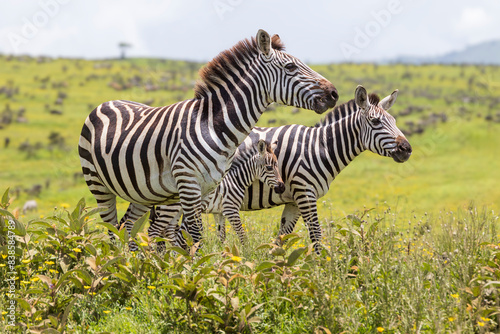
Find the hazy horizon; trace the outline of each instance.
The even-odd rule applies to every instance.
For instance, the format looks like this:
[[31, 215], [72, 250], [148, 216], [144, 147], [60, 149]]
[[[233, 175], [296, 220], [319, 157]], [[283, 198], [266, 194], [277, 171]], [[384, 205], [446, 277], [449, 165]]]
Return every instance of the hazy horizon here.
[[74, 0], [41, 0], [21, 2], [0, 2], [0, 11], [7, 13], [0, 23], [0, 53], [4, 54], [93, 59], [115, 59], [121, 54], [118, 45], [122, 41], [133, 45], [127, 51], [127, 56], [134, 58], [158, 58], [205, 62], [242, 39], [253, 37], [260, 27], [272, 34], [279, 34], [289, 52], [307, 62], [314, 63], [358, 62], [381, 62], [404, 56], [421, 57], [431, 57], [462, 50], [468, 46], [491, 40], [500, 39], [500, 21], [494, 19], [493, 13], [500, 12], [500, 2], [489, 0], [479, 0], [473, 3], [460, 0], [450, 5], [443, 2], [400, 0], [376, 1], [362, 0], [355, 3], [337, 3], [326, 1], [313, 1], [306, 4], [296, 0], [267, 2], [262, 1], [226, 0], [181, 2], [177, 0], [138, 2], [112, 0], [104, 2], [92, 1], [81, 2]]

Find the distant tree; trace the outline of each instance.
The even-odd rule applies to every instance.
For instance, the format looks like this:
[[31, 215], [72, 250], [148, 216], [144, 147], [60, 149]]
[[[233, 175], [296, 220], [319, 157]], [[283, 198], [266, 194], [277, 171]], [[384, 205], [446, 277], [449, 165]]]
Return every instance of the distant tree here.
[[121, 59], [125, 59], [126, 58], [125, 53], [127, 48], [131, 48], [132, 46], [131, 44], [124, 42], [120, 42], [119, 45], [118, 45], [121, 51]]

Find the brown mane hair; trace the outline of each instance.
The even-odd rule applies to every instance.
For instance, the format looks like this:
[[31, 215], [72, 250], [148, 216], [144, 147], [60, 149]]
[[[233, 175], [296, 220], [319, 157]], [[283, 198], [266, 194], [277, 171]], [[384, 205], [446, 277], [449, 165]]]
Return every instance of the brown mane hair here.
[[[199, 71], [200, 80], [196, 83], [194, 88], [195, 92], [195, 98], [199, 99], [200, 98], [205, 97], [209, 87], [213, 86], [221, 82], [221, 78], [226, 77], [227, 72], [231, 71], [231, 67], [241, 67], [240, 64], [246, 62], [246, 60], [254, 58], [258, 55], [258, 49], [256, 41], [254, 37], [250, 39], [244, 39], [232, 47], [221, 52]], [[279, 51], [283, 51], [285, 48], [278, 35], [273, 35], [271, 39], [272, 48]]]
[[369, 96], [369, 101], [371, 105], [378, 105], [379, 101], [380, 103], [380, 98], [377, 94], [373, 93], [372, 92]]

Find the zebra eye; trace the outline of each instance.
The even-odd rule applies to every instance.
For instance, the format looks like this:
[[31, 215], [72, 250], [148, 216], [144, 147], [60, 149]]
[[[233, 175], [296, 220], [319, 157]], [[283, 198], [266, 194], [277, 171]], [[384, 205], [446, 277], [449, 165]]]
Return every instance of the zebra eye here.
[[266, 166], [266, 170], [268, 171], [272, 171], [273, 169], [273, 167], [271, 166]]
[[371, 123], [375, 126], [377, 126], [381, 124], [381, 122], [380, 118], [373, 118], [371, 121]]
[[288, 63], [284, 66], [287, 71], [292, 72], [298, 69], [298, 67], [295, 63], [291, 62], [289, 63]]

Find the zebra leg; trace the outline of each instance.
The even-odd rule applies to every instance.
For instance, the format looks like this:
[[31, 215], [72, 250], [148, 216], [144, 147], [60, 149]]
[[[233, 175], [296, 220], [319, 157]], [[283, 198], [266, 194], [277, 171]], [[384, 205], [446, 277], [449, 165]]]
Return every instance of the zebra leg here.
[[299, 209], [300, 213], [303, 218], [309, 233], [309, 236], [312, 242], [315, 243], [314, 248], [317, 254], [319, 254], [321, 249], [320, 243], [322, 239], [322, 231], [319, 222], [317, 212], [317, 199], [315, 195], [311, 191], [305, 190], [296, 193], [294, 197]]
[[[229, 208], [224, 208], [223, 213], [223, 214], [229, 221], [233, 229], [234, 229], [238, 236], [242, 245], [246, 243], [247, 239], [246, 234], [242, 226], [241, 219], [240, 215], [239, 214], [238, 208], [234, 208], [233, 207]], [[223, 226], [224, 228], [224, 234], [225, 232], [225, 226]], [[225, 225], [223, 221], [222, 225]]]
[[[182, 213], [182, 211], [180, 203], [176, 203], [169, 205], [163, 205], [157, 206], [155, 212], [152, 211], [150, 219], [150, 225], [148, 231], [148, 235], [151, 241], [158, 237], [164, 236], [168, 239], [171, 244], [175, 245], [178, 221]], [[158, 252], [163, 252], [165, 248], [165, 244], [163, 241], [156, 244]]]
[[[281, 236], [286, 235], [292, 233], [299, 218], [301, 214], [298, 206], [294, 203], [287, 203], [282, 213], [279, 231], [278, 235]], [[277, 242], [281, 243], [280, 239], [277, 239]]]
[[182, 233], [182, 229], [192, 237], [194, 245], [201, 241], [203, 229], [201, 213], [201, 188], [196, 180], [192, 180], [192, 182], [183, 182], [178, 185], [179, 197], [184, 216], [183, 217], [183, 221], [180, 229], [178, 233], [179, 236], [180, 246], [187, 249], [187, 245]]
[[[93, 173], [85, 174], [85, 179], [89, 189], [95, 198], [97, 202], [98, 207], [106, 208], [106, 210], [99, 213], [103, 222], [108, 223], [116, 227], [118, 223], [117, 219], [116, 200], [116, 195], [111, 192]], [[108, 235], [113, 242], [115, 239], [114, 233], [108, 230]]]
[[213, 215], [217, 225], [217, 234], [221, 243], [225, 243], [226, 233], [225, 221], [226, 219], [223, 214], [218, 213]]
[[[120, 222], [125, 224], [125, 227], [130, 236], [132, 229], [135, 222], [152, 208], [141, 204], [131, 203], [128, 208], [126, 213], [122, 218]], [[129, 243], [129, 251], [137, 251], [138, 249], [137, 244], [132, 239]]]

